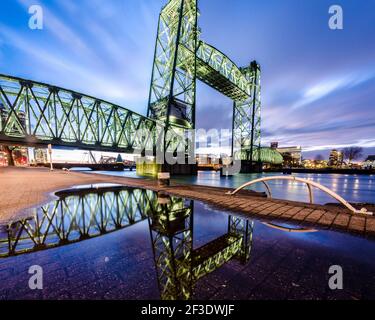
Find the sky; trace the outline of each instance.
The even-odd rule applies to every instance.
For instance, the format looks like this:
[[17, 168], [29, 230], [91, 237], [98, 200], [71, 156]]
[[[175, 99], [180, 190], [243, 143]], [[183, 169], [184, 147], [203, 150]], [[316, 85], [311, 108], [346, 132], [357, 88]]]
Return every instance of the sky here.
[[[280, 146], [302, 146], [306, 158], [320, 154], [327, 156], [330, 149], [356, 145], [364, 148], [364, 156], [375, 153], [375, 0], [230, 0], [199, 0], [201, 38], [229, 56], [239, 66], [245, 66], [255, 59], [262, 67], [262, 145], [268, 145], [272, 141], [278, 141]], [[166, 0], [2, 0], [0, 14], [0, 73], [13, 75], [60, 86], [110, 101], [145, 115], [146, 111], [152, 67], [158, 15]], [[232, 112], [232, 101], [200, 82], [197, 91], [197, 128], [231, 128]], [[334, 4], [341, 5], [344, 15], [344, 30], [331, 30], [328, 25], [329, 7]], [[28, 26], [30, 15], [27, 9], [36, 3], [43, 7], [44, 25], [43, 30], [31, 30]]]

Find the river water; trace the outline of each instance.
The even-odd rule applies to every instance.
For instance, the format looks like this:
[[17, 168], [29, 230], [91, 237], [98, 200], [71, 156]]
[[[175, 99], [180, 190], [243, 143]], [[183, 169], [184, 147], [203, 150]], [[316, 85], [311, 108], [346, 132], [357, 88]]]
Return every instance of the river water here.
[[[361, 203], [375, 203], [375, 175], [354, 175], [332, 174], [292, 174], [295, 176], [313, 181], [322, 184], [341, 196], [346, 200], [350, 202]], [[278, 176], [282, 174], [278, 173], [254, 174], [241, 174], [231, 177], [221, 177], [220, 173], [213, 172], [199, 172], [197, 176], [183, 176], [174, 178], [173, 181], [180, 183], [203, 185], [208, 186], [236, 188], [247, 182], [261, 177], [270, 176]], [[279, 180], [269, 182], [274, 198], [305, 202], [309, 201], [307, 187], [300, 183]], [[319, 190], [315, 189], [314, 194], [315, 203], [322, 204], [336, 202], [333, 198]], [[137, 178], [136, 172], [123, 171], [125, 172], [99, 172], [103, 174], [131, 177]], [[258, 191], [265, 191], [264, 186], [260, 184], [251, 187], [250, 189]]]

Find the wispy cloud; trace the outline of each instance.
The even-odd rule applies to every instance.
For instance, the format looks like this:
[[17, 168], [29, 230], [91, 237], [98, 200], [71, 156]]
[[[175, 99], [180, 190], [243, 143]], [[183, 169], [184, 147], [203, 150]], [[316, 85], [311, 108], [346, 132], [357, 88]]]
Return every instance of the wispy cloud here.
[[302, 99], [298, 100], [292, 107], [292, 109], [295, 109], [309, 105], [323, 98], [335, 93], [339, 91], [358, 86], [374, 77], [374, 73], [361, 72], [361, 73], [345, 75], [330, 79], [321, 81], [310, 87], [306, 89], [303, 94]]
[[313, 151], [330, 150], [335, 149], [339, 150], [344, 148], [354, 146], [352, 145], [360, 146], [364, 148], [371, 148], [375, 147], [375, 139], [362, 139], [364, 140], [359, 140], [354, 143], [350, 144], [335, 144], [321, 145], [308, 147], [304, 148], [304, 151], [308, 152]]

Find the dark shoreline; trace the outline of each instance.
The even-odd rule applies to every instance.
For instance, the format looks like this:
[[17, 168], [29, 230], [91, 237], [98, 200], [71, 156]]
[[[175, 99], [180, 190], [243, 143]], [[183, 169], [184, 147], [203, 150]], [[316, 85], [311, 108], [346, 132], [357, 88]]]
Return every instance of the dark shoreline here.
[[264, 173], [276, 173], [278, 172], [284, 174], [301, 173], [305, 173], [326, 174], [338, 174], [359, 175], [375, 175], [375, 170], [355, 169], [307, 169], [294, 168], [290, 169], [273, 169], [263, 170]]

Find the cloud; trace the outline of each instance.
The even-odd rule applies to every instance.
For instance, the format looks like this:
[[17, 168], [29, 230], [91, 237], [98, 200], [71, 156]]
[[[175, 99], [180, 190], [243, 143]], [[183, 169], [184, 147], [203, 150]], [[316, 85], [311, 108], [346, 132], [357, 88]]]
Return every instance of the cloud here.
[[374, 77], [374, 74], [362, 73], [355, 74], [345, 75], [330, 79], [319, 82], [312, 86], [306, 89], [301, 100], [296, 101], [292, 107], [292, 109], [295, 109], [309, 105], [323, 98], [335, 93], [339, 91], [358, 86]]
[[308, 152], [312, 151], [327, 150], [337, 149], [341, 149], [355, 145], [356, 146], [360, 146], [364, 148], [371, 148], [375, 147], [375, 139], [361, 139], [363, 140], [359, 140], [352, 144], [337, 144], [323, 145], [308, 147], [304, 148], [304, 151]]

